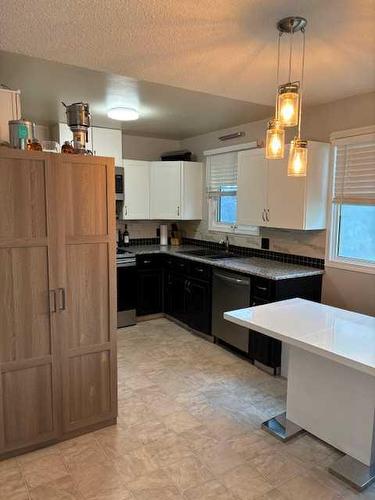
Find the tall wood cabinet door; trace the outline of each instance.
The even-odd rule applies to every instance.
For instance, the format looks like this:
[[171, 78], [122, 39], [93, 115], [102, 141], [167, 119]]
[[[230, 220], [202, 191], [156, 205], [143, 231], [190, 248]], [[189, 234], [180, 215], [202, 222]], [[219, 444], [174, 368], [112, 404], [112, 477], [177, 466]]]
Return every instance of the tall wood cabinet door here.
[[53, 170], [52, 155], [11, 151], [2, 148], [0, 155], [0, 456], [9, 452], [23, 449], [56, 439], [60, 432], [60, 379], [58, 359], [59, 355], [56, 331], [56, 309], [52, 290], [57, 288], [56, 263], [54, 259], [56, 248], [56, 237], [54, 221], [55, 210], [51, 195], [53, 196]]
[[140, 220], [150, 219], [150, 162], [137, 160], [124, 160], [123, 164], [124, 168], [124, 184], [125, 188], [124, 193], [124, 202], [123, 219]]
[[263, 226], [267, 225], [265, 214], [266, 205], [267, 175], [267, 161], [265, 160], [263, 148], [258, 150], [246, 150], [238, 153], [238, 187], [237, 194], [238, 198], [237, 213], [237, 221], [239, 225], [250, 225]]
[[64, 432], [68, 434], [115, 418], [117, 413], [116, 346], [116, 295], [114, 167], [113, 159], [98, 157], [74, 157], [68, 156], [61, 160], [59, 173], [61, 190], [59, 195], [61, 210], [61, 222], [64, 227], [64, 243], [63, 247], [65, 267], [64, 273], [65, 281], [60, 285], [63, 289], [58, 296], [57, 307], [63, 311], [59, 316], [64, 330], [64, 338], [62, 358], [63, 380], [63, 416]]
[[181, 202], [181, 162], [170, 161], [151, 162], [150, 193], [150, 219], [171, 219], [176, 220], [181, 218], [182, 209]]
[[287, 175], [288, 153], [288, 147], [284, 159], [280, 160], [270, 160], [268, 163], [268, 194], [267, 205], [268, 211], [267, 216], [269, 220], [268, 225], [275, 228], [296, 229], [304, 229], [305, 211], [305, 191], [306, 177], [290, 177]]

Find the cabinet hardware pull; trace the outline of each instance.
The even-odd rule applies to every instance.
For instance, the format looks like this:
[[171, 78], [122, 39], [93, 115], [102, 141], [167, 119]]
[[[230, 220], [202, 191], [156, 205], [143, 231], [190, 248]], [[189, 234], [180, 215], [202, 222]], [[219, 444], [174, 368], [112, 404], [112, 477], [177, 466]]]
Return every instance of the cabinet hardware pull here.
[[177, 216], [181, 215], [180, 214], [180, 208], [181, 207], [177, 206]]
[[151, 260], [143, 260], [143, 263], [146, 264], [150, 264], [151, 262]]
[[201, 268], [196, 268], [196, 271], [201, 272], [205, 271]]
[[263, 208], [262, 215], [262, 221], [265, 222], [265, 211]]
[[128, 211], [127, 206], [123, 207], [125, 208], [125, 215], [128, 215]]
[[267, 287], [256, 285], [256, 288], [259, 290], [263, 291], [267, 291]]
[[64, 311], [66, 308], [66, 301], [65, 288], [58, 288], [57, 291], [59, 295], [59, 311]]
[[269, 218], [269, 209], [266, 209], [265, 215], [266, 213], [266, 219], [268, 223], [270, 219]]
[[56, 303], [56, 290], [49, 290], [49, 308], [51, 313], [55, 313], [57, 312]]

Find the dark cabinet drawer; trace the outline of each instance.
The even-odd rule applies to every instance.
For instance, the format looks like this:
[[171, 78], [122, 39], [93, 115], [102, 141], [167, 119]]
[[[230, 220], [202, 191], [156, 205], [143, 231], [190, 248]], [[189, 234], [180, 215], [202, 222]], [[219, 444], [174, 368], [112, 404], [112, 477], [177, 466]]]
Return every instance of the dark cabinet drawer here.
[[185, 273], [183, 274], [188, 274], [189, 270], [189, 261], [184, 259], [178, 258], [174, 258], [172, 266], [172, 269], [178, 272]]
[[211, 276], [211, 267], [207, 265], [197, 262], [190, 262], [190, 276], [197, 278], [202, 280], [209, 281]]
[[160, 268], [161, 266], [161, 255], [157, 254], [148, 254], [143, 255], [137, 255], [136, 258], [137, 268], [139, 269], [143, 269]]
[[264, 278], [256, 277], [254, 277], [252, 281], [251, 292], [251, 294], [253, 297], [265, 299], [266, 300], [271, 298], [272, 290], [272, 281]]

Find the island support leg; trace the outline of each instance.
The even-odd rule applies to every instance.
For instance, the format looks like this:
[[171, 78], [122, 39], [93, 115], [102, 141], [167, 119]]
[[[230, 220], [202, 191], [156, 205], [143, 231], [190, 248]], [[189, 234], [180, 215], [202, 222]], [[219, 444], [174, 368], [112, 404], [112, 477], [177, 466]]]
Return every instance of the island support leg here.
[[300, 434], [305, 430], [293, 422], [287, 419], [286, 412], [284, 412], [262, 423], [262, 429], [263, 429], [281, 441], [286, 442]]
[[303, 429], [346, 454], [328, 470], [361, 492], [375, 480], [375, 377], [351, 367], [326, 358], [314, 353], [290, 346], [289, 355], [287, 399], [287, 413], [261, 424], [263, 428], [285, 442]]

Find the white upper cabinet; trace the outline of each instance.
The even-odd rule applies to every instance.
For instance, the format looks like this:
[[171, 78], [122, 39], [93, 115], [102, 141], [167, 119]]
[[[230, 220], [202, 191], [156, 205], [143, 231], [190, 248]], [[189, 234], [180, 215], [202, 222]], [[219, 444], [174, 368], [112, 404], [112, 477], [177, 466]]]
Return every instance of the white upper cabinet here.
[[[86, 148], [94, 153], [93, 154], [98, 156], [113, 157], [115, 161], [116, 166], [122, 166], [122, 134], [121, 130], [101, 128], [97, 127], [90, 127], [88, 131], [88, 142]], [[73, 135], [67, 124], [63, 123], [59, 123], [55, 126], [54, 133], [54, 139], [61, 145], [66, 141], [72, 141]]]
[[265, 224], [266, 191], [267, 189], [267, 162], [265, 159], [263, 149], [239, 151], [238, 155], [238, 175], [237, 198], [238, 202], [237, 207], [237, 223], [240, 225], [250, 225], [261, 226]]
[[122, 131], [120, 130], [95, 127], [91, 127], [92, 131], [92, 148], [93, 154], [98, 156], [113, 157], [115, 161], [116, 166], [122, 166]]
[[306, 177], [288, 177], [287, 170], [289, 147], [286, 147], [285, 159], [281, 160], [265, 160], [264, 155], [264, 149], [244, 151], [239, 153], [238, 182], [238, 223], [279, 228], [303, 230], [322, 229], [326, 228], [326, 203], [328, 184], [329, 144], [308, 141], [308, 168]]
[[150, 219], [170, 219], [174, 220], [193, 219], [202, 219], [202, 191], [203, 187], [202, 170], [202, 164], [195, 162], [161, 161], [151, 162], [150, 189]]
[[8, 122], [11, 120], [17, 120], [21, 118], [20, 92], [0, 88], [0, 141], [4, 141], [9, 142], [9, 126]]
[[150, 218], [150, 162], [146, 161], [132, 160], [123, 160], [124, 176], [124, 194], [123, 219], [141, 220]]

